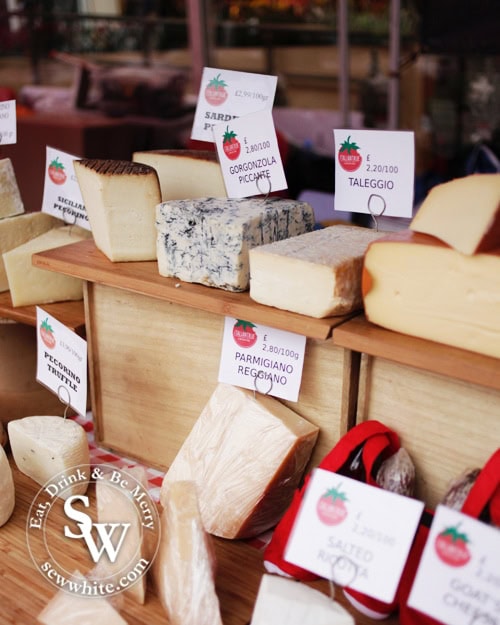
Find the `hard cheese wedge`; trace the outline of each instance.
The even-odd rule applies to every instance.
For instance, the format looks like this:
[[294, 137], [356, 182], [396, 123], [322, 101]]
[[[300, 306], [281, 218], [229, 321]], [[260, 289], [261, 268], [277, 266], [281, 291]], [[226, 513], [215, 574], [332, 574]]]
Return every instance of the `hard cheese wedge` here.
[[0, 444], [0, 527], [8, 521], [15, 507], [15, 488], [11, 468], [4, 448]]
[[257, 246], [298, 235], [312, 230], [314, 226], [314, 214], [310, 204], [293, 200], [271, 199], [220, 199], [208, 198], [196, 200], [180, 200], [162, 203], [157, 208], [157, 249], [159, 274], [163, 276], [175, 277], [188, 282], [194, 282], [231, 291], [243, 291], [249, 288], [249, 250]]
[[500, 251], [469, 256], [455, 250], [431, 236], [406, 231], [387, 236], [371, 244], [366, 252], [362, 284], [366, 316], [372, 322], [392, 330], [500, 358]]
[[163, 481], [160, 500], [164, 504], [169, 483], [179, 480], [192, 480], [196, 482], [200, 509], [205, 528], [209, 533], [225, 538], [245, 538], [254, 536], [274, 526], [287, 508], [304, 471], [316, 441], [319, 429], [274, 398], [266, 395], [256, 395], [251, 391], [226, 384], [219, 383], [175, 458]]
[[227, 197], [225, 186], [220, 165], [217, 160], [215, 152], [190, 150], [156, 150], [136, 152], [133, 155], [133, 161], [149, 165], [157, 171], [161, 189], [161, 201], [167, 201], [181, 199], [192, 199], [208, 197], [221, 198]]
[[431, 235], [441, 240], [464, 254], [473, 254], [500, 248], [500, 174], [475, 174], [447, 182], [433, 187], [410, 224], [410, 230]]
[[35, 213], [28, 213], [0, 220], [0, 292], [8, 290], [9, 286], [4, 264], [3, 257], [4, 253], [21, 245], [58, 226], [62, 226], [64, 222], [46, 213], [37, 212]]
[[[128, 625], [126, 621], [108, 600], [103, 597], [85, 594], [71, 593], [66, 590], [60, 590], [53, 597], [38, 616], [37, 620], [44, 625]], [[79, 572], [74, 571], [71, 581], [75, 584], [82, 584], [87, 583], [91, 589], [93, 585], [91, 581], [87, 581]]]
[[[86, 433], [82, 426], [75, 421], [56, 416], [30, 416], [8, 422], [8, 431], [11, 448], [14, 460], [18, 469], [42, 486], [64, 472], [68, 473], [67, 480], [59, 485], [51, 485], [49, 496], [60, 496], [63, 500], [72, 495], [85, 494], [88, 486], [90, 457]], [[80, 467], [80, 472], [75, 468]]]
[[251, 249], [249, 253], [250, 271], [250, 297], [259, 303], [317, 318], [340, 315], [362, 308], [361, 277], [364, 254], [369, 243], [381, 237], [381, 233], [369, 229], [345, 225], [337, 225]]
[[39, 252], [79, 242], [89, 237], [90, 233], [75, 226], [66, 226], [53, 229], [3, 254], [3, 259], [12, 301], [13, 307], [49, 303], [58, 301], [79, 300], [83, 298], [83, 283], [81, 279], [36, 267], [32, 263], [32, 255]]
[[74, 167], [84, 202], [96, 246], [113, 262], [156, 260], [156, 251], [155, 207], [161, 200], [161, 191], [156, 171], [147, 165], [125, 161], [90, 159], [82, 159], [74, 162]]
[[292, 579], [266, 574], [262, 577], [250, 625], [354, 625], [354, 619], [343, 607], [319, 591]]
[[165, 609], [170, 625], [222, 625], [218, 598], [216, 594], [214, 581], [215, 559], [211, 543], [211, 538], [204, 529], [199, 512], [195, 483], [188, 481], [168, 483], [163, 492], [163, 510], [161, 518], [161, 542], [154, 565], [155, 582], [161, 602]]
[[0, 219], [5, 217], [17, 215], [24, 213], [24, 206], [17, 183], [13, 166], [9, 158], [0, 159]]

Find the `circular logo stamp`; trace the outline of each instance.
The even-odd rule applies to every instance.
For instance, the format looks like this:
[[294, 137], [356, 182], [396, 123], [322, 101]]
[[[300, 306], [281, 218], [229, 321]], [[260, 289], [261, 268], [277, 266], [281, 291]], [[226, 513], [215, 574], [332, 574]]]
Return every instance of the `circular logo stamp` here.
[[31, 504], [27, 519], [26, 534], [29, 553], [37, 570], [56, 588], [78, 596], [109, 597], [127, 590], [145, 576], [156, 555], [160, 537], [160, 521], [157, 506], [137, 473], [138, 469], [122, 469], [107, 465], [80, 465], [57, 474], [40, 489]]

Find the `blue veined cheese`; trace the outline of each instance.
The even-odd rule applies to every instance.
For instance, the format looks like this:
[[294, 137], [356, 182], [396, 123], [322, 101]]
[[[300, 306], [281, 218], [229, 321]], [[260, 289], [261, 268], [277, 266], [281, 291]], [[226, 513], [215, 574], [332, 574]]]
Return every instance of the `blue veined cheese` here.
[[275, 198], [261, 199], [207, 198], [195, 200], [179, 200], [159, 203], [156, 214], [158, 270], [161, 276], [174, 277], [187, 282], [194, 282], [231, 291], [243, 291], [249, 289], [249, 250], [258, 246], [299, 235], [313, 230], [315, 220], [312, 207], [305, 202]]

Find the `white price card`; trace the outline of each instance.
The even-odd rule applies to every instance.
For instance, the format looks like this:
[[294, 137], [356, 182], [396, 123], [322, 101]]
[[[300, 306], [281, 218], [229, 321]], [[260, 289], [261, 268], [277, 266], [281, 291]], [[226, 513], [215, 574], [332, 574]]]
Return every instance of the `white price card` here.
[[440, 504], [436, 511], [408, 601], [409, 606], [434, 618], [447, 625], [500, 625], [500, 530]]
[[250, 321], [226, 317], [224, 327], [223, 340], [218, 381], [238, 386], [291, 401], [298, 401], [302, 374], [306, 340], [305, 336], [252, 323]]
[[16, 103], [15, 99], [6, 101], [0, 102], [0, 145], [15, 144], [17, 141], [17, 126]]
[[191, 139], [213, 142], [212, 129], [214, 125], [224, 122], [226, 123], [241, 116], [261, 110], [272, 110], [277, 84], [277, 76], [258, 74], [205, 67], [203, 71], [191, 135]]
[[85, 417], [87, 404], [87, 342], [41, 308], [37, 306], [37, 326], [36, 330], [37, 340], [37, 370], [36, 379], [58, 396], [63, 404], [71, 407], [81, 415]]
[[415, 151], [414, 144], [414, 133], [409, 131], [359, 130], [338, 129], [334, 131], [335, 151], [335, 210], [370, 214], [374, 216], [411, 217], [413, 212]]
[[87, 230], [91, 230], [80, 189], [74, 170], [73, 161], [78, 159], [78, 157], [47, 146], [43, 199], [42, 204], [42, 211], [50, 214], [72, 225], [77, 225]]
[[271, 192], [287, 189], [287, 183], [279, 149], [275, 128], [271, 111], [265, 110], [244, 116], [236, 120], [214, 126], [213, 131], [215, 143], [228, 197], [237, 198], [250, 197], [256, 195], [267, 195]]
[[390, 604], [394, 599], [399, 582], [424, 506], [420, 501], [398, 495], [322, 469], [314, 469], [288, 542], [284, 557], [288, 561], [342, 586], [348, 587]]

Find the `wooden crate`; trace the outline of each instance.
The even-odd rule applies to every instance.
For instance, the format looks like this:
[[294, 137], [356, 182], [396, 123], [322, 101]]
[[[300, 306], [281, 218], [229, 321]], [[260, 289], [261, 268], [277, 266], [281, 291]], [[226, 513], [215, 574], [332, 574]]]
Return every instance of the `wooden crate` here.
[[393, 332], [370, 324], [362, 315], [336, 328], [333, 335], [335, 344], [362, 354], [356, 412], [357, 422], [373, 419], [379, 420], [399, 433], [403, 445], [410, 453], [417, 469], [417, 496], [431, 506], [435, 506], [444, 494], [450, 482], [466, 469], [483, 466], [488, 457], [500, 446], [500, 360]]

